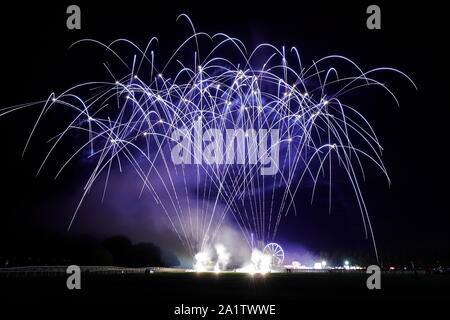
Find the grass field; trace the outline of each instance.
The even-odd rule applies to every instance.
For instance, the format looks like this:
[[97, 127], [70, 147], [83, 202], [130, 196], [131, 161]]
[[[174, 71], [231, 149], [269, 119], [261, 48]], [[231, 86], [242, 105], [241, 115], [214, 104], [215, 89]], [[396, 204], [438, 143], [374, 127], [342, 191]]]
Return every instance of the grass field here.
[[[211, 319], [262, 320], [267, 319], [274, 320], [312, 318], [327, 319], [375, 317], [382, 319], [387, 316], [405, 318], [407, 314], [415, 315], [419, 309], [430, 316], [438, 314], [438, 308], [446, 312], [448, 300], [449, 302], [450, 274], [415, 274], [411, 272], [391, 272], [381, 273], [381, 290], [368, 290], [366, 286], [367, 275], [363, 272], [324, 272], [272, 273], [264, 276], [239, 273], [194, 273], [177, 270], [170, 272], [147, 272], [143, 269], [102, 268], [81, 273], [81, 290], [68, 290], [66, 286], [67, 275], [62, 267], [57, 269], [30, 269], [11, 272], [0, 271], [0, 310], [11, 308], [14, 315], [25, 313], [24, 318], [33, 317], [40, 314], [47, 319], [61, 319], [69, 314], [73, 317], [108, 319], [150, 319], [190, 320]], [[274, 305], [276, 309], [275, 315], [218, 315], [217, 310], [225, 306], [245, 305]], [[210, 312], [205, 317], [190, 315], [175, 315], [175, 309], [181, 306], [201, 306], [216, 310], [216, 313]]]
[[85, 299], [96, 298], [143, 298], [157, 301], [184, 302], [247, 301], [272, 301], [293, 302], [301, 300], [372, 300], [449, 300], [450, 274], [430, 274], [406, 272], [383, 272], [381, 278], [381, 290], [368, 290], [366, 286], [367, 273], [361, 272], [322, 272], [274, 273], [263, 275], [251, 275], [243, 273], [192, 273], [179, 271], [146, 273], [144, 269], [100, 268], [81, 273], [81, 290], [68, 290], [66, 286], [67, 276], [62, 268], [26, 269], [0, 273], [0, 294], [10, 298], [37, 297], [41, 298], [49, 297]]

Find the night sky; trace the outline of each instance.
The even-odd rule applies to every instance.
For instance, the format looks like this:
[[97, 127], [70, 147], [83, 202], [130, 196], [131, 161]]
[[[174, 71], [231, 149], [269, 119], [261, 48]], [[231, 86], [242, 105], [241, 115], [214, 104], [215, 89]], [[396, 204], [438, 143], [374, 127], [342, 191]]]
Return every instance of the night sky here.
[[[447, 116], [448, 112], [447, 91], [448, 57], [443, 47], [446, 37], [443, 9], [436, 6], [426, 8], [421, 5], [378, 3], [382, 11], [382, 30], [369, 31], [365, 26], [367, 2], [358, 4], [328, 4], [322, 1], [264, 4], [218, 1], [195, 5], [153, 1], [141, 3], [131, 1], [114, 4], [94, 5], [88, 2], [78, 2], [82, 12], [82, 29], [70, 31], [66, 27], [66, 7], [73, 3], [23, 5], [15, 3], [0, 18], [2, 79], [2, 108], [27, 102], [45, 99], [52, 92], [59, 93], [77, 83], [107, 77], [102, 64], [104, 57], [102, 50], [86, 46], [67, 49], [75, 41], [86, 37], [108, 42], [118, 38], [126, 38], [143, 47], [153, 35], [159, 38], [159, 57], [167, 57], [190, 32], [184, 25], [175, 21], [179, 13], [188, 13], [198, 30], [210, 33], [223, 32], [241, 39], [250, 48], [261, 42], [297, 47], [306, 63], [331, 54], [340, 54], [351, 58], [365, 70], [379, 66], [395, 67], [409, 75], [419, 87], [418, 92], [405, 80], [397, 76], [386, 77], [385, 81], [399, 98], [400, 106], [380, 91], [361, 90], [346, 101], [357, 103], [359, 109], [372, 124], [384, 148], [384, 161], [392, 181], [390, 188], [380, 172], [369, 168], [363, 188], [381, 256], [387, 261], [393, 257], [430, 263], [449, 260], [450, 247], [448, 205]], [[3, 247], [14, 246], [12, 239], [21, 238], [33, 242], [34, 230], [64, 234], [82, 191], [80, 180], [88, 174], [81, 160], [71, 166], [58, 181], [52, 178], [58, 169], [50, 163], [38, 178], [35, 174], [47, 149], [45, 142], [58, 127], [60, 113], [50, 114], [40, 129], [41, 140], [36, 137], [23, 160], [21, 153], [34, 120], [38, 114], [34, 111], [14, 114], [0, 120], [1, 148], [0, 237]], [[294, 248], [298, 246], [317, 254], [321, 252], [337, 252], [342, 256], [362, 253], [373, 257], [372, 245], [365, 238], [361, 218], [354, 199], [345, 186], [339, 185], [334, 196], [332, 214], [328, 214], [328, 201], [318, 200], [312, 205], [307, 204], [308, 195], [300, 194], [296, 197], [301, 211], [298, 216], [289, 216], [283, 220], [277, 240]], [[115, 234], [123, 234], [135, 241], [149, 241], [178, 253], [182, 252], [175, 236], [168, 234], [159, 222], [163, 218], [157, 210], [137, 200], [137, 196], [129, 194], [120, 202], [114, 195], [102, 205], [94, 191], [83, 207], [70, 233], [102, 239]], [[64, 159], [64, 149], [59, 149], [55, 159]], [[126, 183], [133, 177], [127, 177], [120, 183]], [[122, 188], [133, 188], [125, 184]]]

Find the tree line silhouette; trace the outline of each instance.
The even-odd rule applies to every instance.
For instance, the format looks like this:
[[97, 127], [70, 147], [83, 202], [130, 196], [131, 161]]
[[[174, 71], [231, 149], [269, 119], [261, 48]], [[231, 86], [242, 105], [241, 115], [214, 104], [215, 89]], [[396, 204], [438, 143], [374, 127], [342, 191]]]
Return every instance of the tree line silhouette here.
[[162, 249], [150, 242], [144, 242], [133, 244], [127, 237], [119, 235], [108, 238], [102, 241], [88, 237], [58, 236], [39, 231], [34, 231], [25, 237], [15, 237], [10, 235], [5, 239], [0, 242], [0, 267], [26, 266], [33, 265], [67, 265], [71, 264], [84, 265], [109, 266], [130, 267], [148, 267], [152, 266], [165, 267], [176, 266], [180, 264], [179, 260], [173, 253], [161, 250]]

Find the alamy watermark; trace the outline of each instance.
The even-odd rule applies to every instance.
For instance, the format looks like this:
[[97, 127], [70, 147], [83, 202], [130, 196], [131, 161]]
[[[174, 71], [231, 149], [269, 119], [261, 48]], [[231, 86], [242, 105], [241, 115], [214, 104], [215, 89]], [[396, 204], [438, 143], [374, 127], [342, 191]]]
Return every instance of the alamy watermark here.
[[379, 6], [377, 5], [371, 5], [367, 7], [366, 12], [366, 13], [371, 15], [366, 19], [366, 25], [369, 30], [380, 29], [381, 29], [381, 10]]
[[371, 265], [367, 267], [366, 273], [371, 275], [367, 278], [366, 285], [369, 290], [377, 289], [381, 289], [381, 274], [380, 267], [376, 265]]
[[77, 289], [81, 289], [81, 270], [79, 266], [75, 265], [71, 265], [67, 267], [66, 272], [66, 273], [70, 275], [67, 279], [66, 281], [66, 285], [69, 290]]
[[79, 6], [77, 5], [71, 5], [67, 7], [66, 12], [68, 14], [70, 14], [66, 21], [66, 25], [69, 30], [72, 30], [77, 29], [77, 30], [81, 29], [81, 10]]
[[238, 128], [221, 130], [216, 128], [208, 128], [203, 133], [202, 123], [201, 119], [194, 123], [193, 129], [181, 128], [173, 131], [171, 137], [176, 143], [171, 152], [171, 157], [174, 164], [195, 164], [200, 165], [204, 163], [210, 165], [257, 165], [260, 169], [260, 175], [275, 175], [279, 170], [279, 160], [280, 138], [278, 129], [246, 129]]

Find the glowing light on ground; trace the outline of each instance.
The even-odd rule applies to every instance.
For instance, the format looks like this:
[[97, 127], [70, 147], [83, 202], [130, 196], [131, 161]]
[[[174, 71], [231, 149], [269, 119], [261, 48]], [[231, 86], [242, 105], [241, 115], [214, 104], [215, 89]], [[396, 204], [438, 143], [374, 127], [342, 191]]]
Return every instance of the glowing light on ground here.
[[253, 249], [251, 256], [250, 262], [246, 263], [242, 268], [237, 269], [238, 272], [245, 272], [253, 275], [256, 274], [266, 274], [272, 271], [270, 267], [272, 259], [272, 256], [264, 253], [257, 249]]

